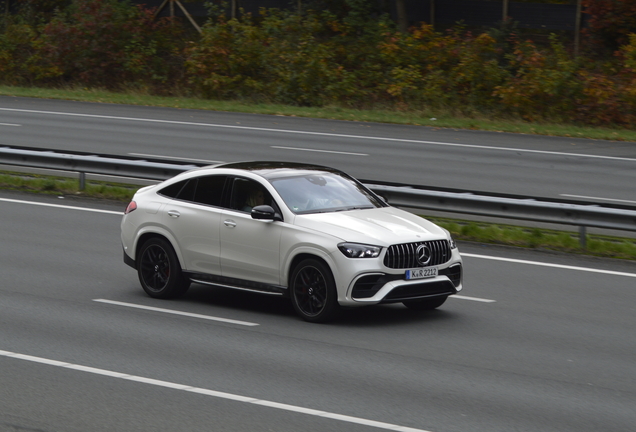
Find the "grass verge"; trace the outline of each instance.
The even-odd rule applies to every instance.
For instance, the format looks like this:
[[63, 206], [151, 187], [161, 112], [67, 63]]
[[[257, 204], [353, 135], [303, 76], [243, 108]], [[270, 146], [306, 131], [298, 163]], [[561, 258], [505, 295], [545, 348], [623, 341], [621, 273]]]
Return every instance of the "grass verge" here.
[[97, 89], [78, 88], [68, 89], [58, 89], [0, 86], [0, 95], [5, 96], [28, 97], [120, 104], [151, 106], [275, 115], [354, 121], [388, 123], [427, 126], [438, 128], [464, 129], [516, 133], [623, 141], [636, 141], [636, 131], [627, 129], [588, 127], [571, 125], [540, 123], [532, 123], [508, 119], [494, 119], [483, 116], [463, 117], [444, 110], [428, 110], [404, 111], [375, 109], [371, 110], [360, 110], [335, 106], [316, 108], [235, 101], [220, 101], [183, 97], [170, 97], [152, 96], [136, 91], [120, 93]]
[[79, 190], [79, 181], [71, 178], [7, 172], [4, 172], [0, 174], [0, 189], [60, 196], [67, 196], [86, 197], [119, 201], [126, 203], [131, 199], [135, 192], [141, 186], [99, 181], [86, 181], [85, 190]]
[[[435, 217], [426, 218], [449, 230], [455, 239], [484, 243], [513, 246], [527, 248], [552, 250], [562, 252], [632, 260], [636, 260], [636, 242], [630, 239], [593, 235], [587, 235], [587, 249], [580, 248], [578, 233], [531, 228], [531, 229], [511, 225], [493, 224]], [[128, 202], [140, 186], [98, 181], [87, 181], [85, 190], [79, 190], [79, 180], [63, 177], [55, 177], [21, 173], [5, 172], [0, 174], [0, 189], [63, 196], [85, 197], [114, 200], [122, 202], [122, 206]]]
[[549, 250], [576, 254], [580, 254], [619, 259], [636, 260], [636, 241], [631, 239], [599, 235], [586, 235], [586, 248], [581, 247], [578, 233], [535, 228], [528, 228], [510, 225], [494, 224], [451, 219], [433, 218], [427, 218], [448, 230], [456, 240], [461, 240], [534, 249]]

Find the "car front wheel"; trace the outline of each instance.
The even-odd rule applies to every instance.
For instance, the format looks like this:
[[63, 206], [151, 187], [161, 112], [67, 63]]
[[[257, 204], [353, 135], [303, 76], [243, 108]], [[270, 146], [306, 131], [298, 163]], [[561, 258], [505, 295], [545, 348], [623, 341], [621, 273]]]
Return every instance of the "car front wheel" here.
[[306, 259], [297, 265], [292, 274], [290, 281], [291, 298], [293, 306], [297, 313], [305, 320], [311, 322], [324, 322], [333, 317], [338, 308], [336, 288], [331, 271], [324, 263], [315, 259]]
[[431, 310], [435, 309], [439, 307], [446, 301], [447, 297], [438, 297], [430, 299], [412, 300], [404, 301], [403, 304], [410, 309], [422, 311], [427, 310]]
[[138, 272], [139, 279], [143, 289], [150, 297], [164, 299], [177, 297], [184, 294], [189, 287], [190, 281], [183, 276], [179, 262], [173, 249], [169, 242], [161, 238], [151, 238], [144, 243], [139, 251]]

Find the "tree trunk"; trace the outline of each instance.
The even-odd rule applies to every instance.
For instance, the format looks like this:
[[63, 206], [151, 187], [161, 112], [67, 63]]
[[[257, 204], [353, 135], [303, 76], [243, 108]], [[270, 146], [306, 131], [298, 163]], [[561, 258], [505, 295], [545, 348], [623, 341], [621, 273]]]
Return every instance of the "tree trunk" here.
[[397, 18], [398, 30], [401, 32], [406, 32], [408, 28], [408, 21], [405, 4], [405, 0], [396, 0]]

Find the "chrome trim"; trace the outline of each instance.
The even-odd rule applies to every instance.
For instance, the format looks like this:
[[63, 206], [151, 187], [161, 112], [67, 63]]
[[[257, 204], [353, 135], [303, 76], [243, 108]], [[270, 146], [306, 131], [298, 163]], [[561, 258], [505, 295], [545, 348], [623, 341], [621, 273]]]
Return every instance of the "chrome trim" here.
[[[452, 259], [452, 252], [448, 239], [438, 239], [418, 242], [397, 244], [387, 247], [383, 262], [386, 267], [393, 269], [403, 269], [443, 265]], [[427, 248], [431, 257], [425, 262], [421, 262], [420, 254]]]
[[284, 294], [280, 292], [272, 292], [246, 288], [230, 285], [199, 280], [191, 278], [190, 279], [191, 282], [203, 284], [205, 285], [221, 287], [233, 289], [250, 292], [256, 293], [274, 295], [281, 296]]

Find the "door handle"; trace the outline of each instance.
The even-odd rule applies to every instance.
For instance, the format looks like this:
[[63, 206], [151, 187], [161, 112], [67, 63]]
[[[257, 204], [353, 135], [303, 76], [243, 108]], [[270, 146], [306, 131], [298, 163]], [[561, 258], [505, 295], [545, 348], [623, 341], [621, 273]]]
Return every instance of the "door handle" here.
[[171, 210], [167, 212], [170, 217], [177, 218], [181, 215], [180, 214], [177, 210]]
[[232, 220], [225, 220], [224, 223], [224, 225], [230, 228], [232, 228], [236, 227], [237, 223]]

